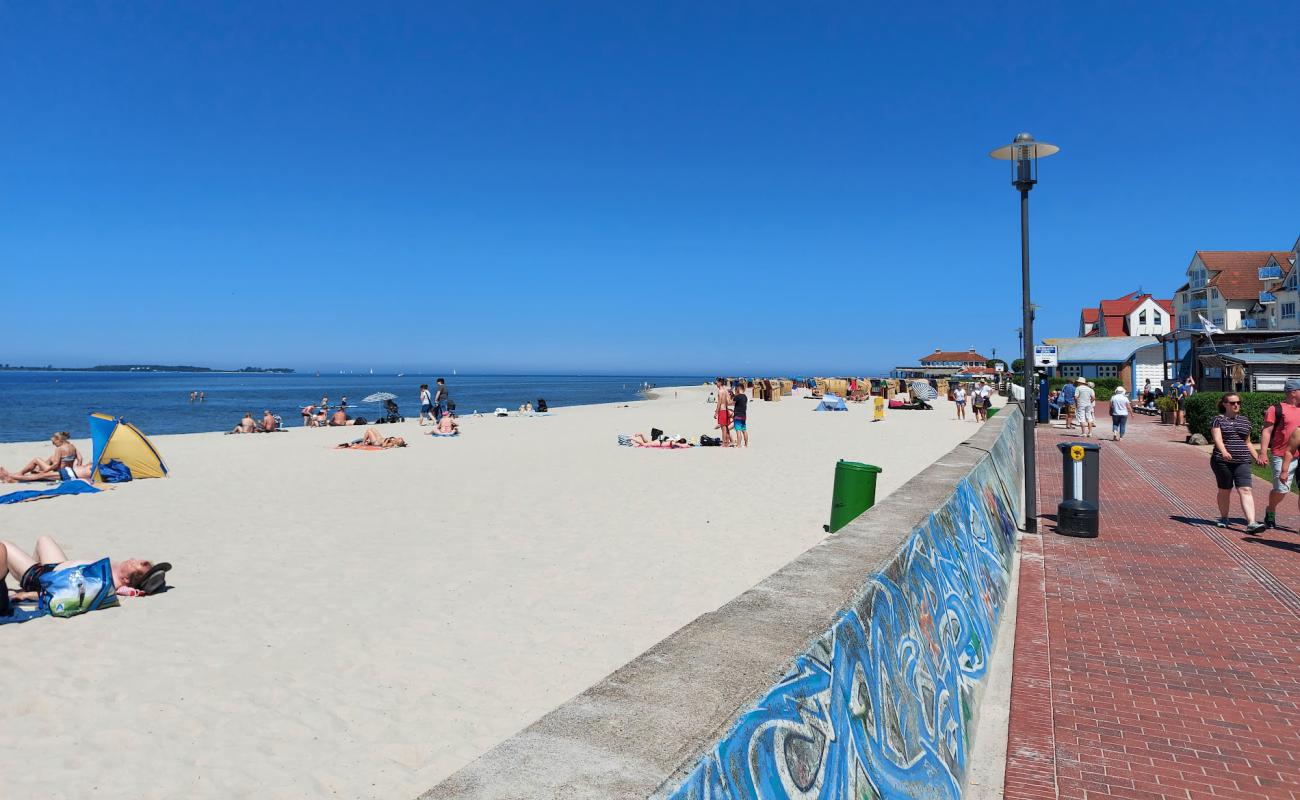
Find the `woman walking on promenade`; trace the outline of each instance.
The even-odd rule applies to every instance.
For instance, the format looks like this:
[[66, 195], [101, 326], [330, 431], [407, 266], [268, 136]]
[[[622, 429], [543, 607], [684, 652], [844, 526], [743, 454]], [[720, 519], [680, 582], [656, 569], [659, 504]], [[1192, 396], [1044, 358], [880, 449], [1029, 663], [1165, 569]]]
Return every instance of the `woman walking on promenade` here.
[[1110, 401], [1110, 411], [1112, 423], [1112, 441], [1118, 441], [1122, 439], [1126, 431], [1126, 425], [1130, 410], [1130, 402], [1123, 384], [1116, 387]]
[[1216, 527], [1227, 528], [1232, 489], [1235, 484], [1247, 524], [1245, 531], [1252, 534], [1265, 530], [1265, 525], [1255, 521], [1255, 507], [1251, 486], [1252, 480], [1251, 463], [1264, 464], [1263, 459], [1250, 439], [1251, 425], [1249, 419], [1240, 414], [1240, 397], [1235, 393], [1229, 393], [1220, 398], [1217, 414], [1210, 425], [1214, 448], [1211, 458], [1211, 468], [1215, 476], [1218, 489], [1217, 500], [1219, 515]]

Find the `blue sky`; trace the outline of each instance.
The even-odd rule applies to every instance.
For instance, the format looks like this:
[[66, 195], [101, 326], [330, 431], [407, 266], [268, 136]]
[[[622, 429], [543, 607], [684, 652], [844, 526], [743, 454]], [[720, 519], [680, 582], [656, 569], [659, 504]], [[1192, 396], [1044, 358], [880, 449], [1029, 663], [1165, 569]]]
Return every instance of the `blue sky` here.
[[937, 346], [1013, 355], [1020, 312], [1017, 202], [1006, 167], [986, 154], [1022, 129], [1061, 146], [1032, 195], [1034, 282], [1040, 336], [1073, 335], [1080, 306], [1141, 287], [1168, 296], [1196, 249], [1288, 248], [1300, 233], [1300, 5], [1292, 3], [1040, 4], [1018, 19], [981, 4], [747, 3], [5, 3], [0, 7], [0, 252], [8, 285], [0, 299], [7, 335], [0, 362], [74, 365], [128, 361], [485, 371], [868, 372], [908, 363]]

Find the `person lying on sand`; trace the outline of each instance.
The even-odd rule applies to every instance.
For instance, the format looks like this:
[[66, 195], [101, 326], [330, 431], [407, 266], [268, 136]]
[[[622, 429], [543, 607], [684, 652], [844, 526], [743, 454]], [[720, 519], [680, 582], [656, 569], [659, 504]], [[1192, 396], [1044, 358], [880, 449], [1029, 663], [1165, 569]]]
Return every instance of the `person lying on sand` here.
[[279, 423], [268, 408], [264, 413], [261, 423], [262, 430], [266, 432], [271, 432], [277, 430], [279, 427]]
[[384, 437], [376, 427], [369, 427], [364, 434], [363, 438], [337, 445], [336, 449], [345, 449], [353, 447], [366, 446], [379, 447], [385, 449], [408, 446], [402, 437]]
[[647, 447], [689, 447], [693, 445], [684, 437], [673, 437], [661, 434], [658, 439], [652, 437], [642, 433], [635, 433], [631, 440], [634, 446]]
[[334, 413], [331, 417], [329, 423], [330, 426], [347, 426], [354, 425], [355, 421], [349, 419], [345, 410], [340, 407]]
[[[51, 442], [55, 449], [49, 458], [36, 457], [27, 463], [22, 469], [15, 473], [11, 473], [16, 479], [22, 476], [54, 472], [56, 473], [62, 468], [70, 468], [83, 464], [83, 459], [78, 450], [70, 440], [70, 433], [63, 431], [54, 433], [51, 437]], [[0, 473], [6, 473], [5, 469], [0, 469]]]
[[[35, 543], [34, 555], [30, 555], [10, 541], [0, 541], [0, 579], [11, 575], [18, 581], [18, 588], [13, 595], [14, 600], [34, 600], [40, 592], [40, 575], [63, 569], [93, 563], [95, 560], [69, 560], [60, 545], [49, 536], [40, 536]], [[117, 595], [138, 596], [154, 594], [165, 586], [165, 574], [172, 566], [165, 562], [156, 564], [148, 560], [134, 559], [116, 561], [110, 560], [110, 566]]]
[[231, 432], [237, 434], [246, 433], [255, 433], [260, 432], [260, 428], [250, 412], [248, 410], [239, 423]]

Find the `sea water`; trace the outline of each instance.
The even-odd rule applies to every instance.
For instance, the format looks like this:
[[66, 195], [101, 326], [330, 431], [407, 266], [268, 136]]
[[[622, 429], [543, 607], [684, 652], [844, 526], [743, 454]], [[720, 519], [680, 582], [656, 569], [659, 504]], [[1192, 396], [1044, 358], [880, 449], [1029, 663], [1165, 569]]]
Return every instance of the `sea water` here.
[[[419, 386], [427, 382], [433, 392], [437, 375], [288, 374], [22, 371], [0, 371], [0, 442], [46, 440], [54, 431], [67, 430], [80, 439], [89, 436], [87, 414], [97, 411], [127, 419], [149, 434], [184, 433], [232, 429], [247, 410], [259, 419], [267, 408], [282, 418], [287, 426], [301, 425], [301, 407], [318, 404], [326, 394], [332, 408], [346, 395], [351, 416], [378, 417], [382, 405], [362, 403], [364, 397], [377, 392], [393, 392], [402, 414], [415, 419], [419, 411]], [[660, 387], [698, 385], [710, 380], [702, 376], [444, 375], [458, 414], [487, 413], [500, 406], [512, 410], [543, 397], [552, 409], [581, 404], [624, 402], [642, 398], [641, 389], [647, 383]], [[190, 392], [204, 392], [205, 400], [190, 402]]]

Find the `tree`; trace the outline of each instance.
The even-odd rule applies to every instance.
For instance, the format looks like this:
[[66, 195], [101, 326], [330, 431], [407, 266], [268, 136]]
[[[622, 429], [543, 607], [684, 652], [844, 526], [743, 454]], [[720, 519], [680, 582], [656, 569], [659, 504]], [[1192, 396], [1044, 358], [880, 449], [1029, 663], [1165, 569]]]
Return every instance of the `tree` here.
[[1011, 367], [1012, 371], [1018, 374], [1023, 371], [1024, 363], [1024, 358], [1018, 358], [1013, 361]]

